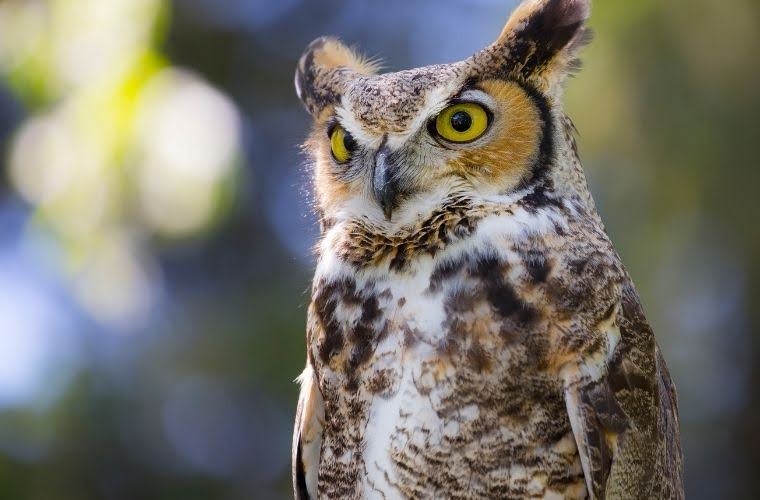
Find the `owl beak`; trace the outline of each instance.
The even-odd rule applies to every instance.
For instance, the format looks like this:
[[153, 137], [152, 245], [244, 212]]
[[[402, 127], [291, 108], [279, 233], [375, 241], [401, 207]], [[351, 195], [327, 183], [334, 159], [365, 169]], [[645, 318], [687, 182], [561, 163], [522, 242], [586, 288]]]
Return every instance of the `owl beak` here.
[[398, 193], [397, 178], [396, 172], [397, 167], [391, 159], [391, 152], [387, 146], [382, 145], [375, 155], [372, 183], [373, 193], [383, 211], [386, 219], [390, 221]]

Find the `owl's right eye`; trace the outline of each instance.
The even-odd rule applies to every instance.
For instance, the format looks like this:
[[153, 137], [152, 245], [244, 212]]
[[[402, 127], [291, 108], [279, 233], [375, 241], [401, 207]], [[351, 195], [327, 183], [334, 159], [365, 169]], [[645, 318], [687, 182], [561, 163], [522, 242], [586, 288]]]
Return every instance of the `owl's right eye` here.
[[339, 163], [345, 163], [351, 158], [351, 154], [356, 147], [356, 143], [352, 136], [342, 127], [340, 125], [336, 125], [330, 132], [330, 138], [331, 152], [334, 159]]
[[474, 102], [459, 102], [451, 105], [443, 110], [435, 119], [430, 126], [435, 135], [450, 143], [466, 143], [471, 142], [481, 137], [486, 131], [490, 123], [490, 117], [488, 112], [481, 104]]

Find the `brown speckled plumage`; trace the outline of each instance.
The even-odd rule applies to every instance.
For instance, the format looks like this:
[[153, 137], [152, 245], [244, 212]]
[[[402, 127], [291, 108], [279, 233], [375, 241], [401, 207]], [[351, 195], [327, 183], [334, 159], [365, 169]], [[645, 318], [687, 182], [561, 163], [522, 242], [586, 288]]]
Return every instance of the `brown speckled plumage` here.
[[[315, 130], [308, 144], [314, 159], [318, 207], [324, 224], [307, 325], [308, 358], [296, 420], [293, 455], [295, 497], [301, 498], [683, 498], [681, 456], [675, 390], [631, 281], [604, 230], [585, 182], [570, 121], [560, 109], [561, 84], [585, 38], [583, 23], [589, 13], [587, 0], [538, 0], [523, 3], [495, 44], [462, 63], [380, 75], [332, 38], [314, 42], [299, 64], [296, 78], [299, 94], [315, 120]], [[471, 144], [447, 148], [430, 139], [426, 123], [449, 102], [463, 95], [485, 100], [495, 113], [490, 131]], [[398, 170], [399, 199], [385, 218], [370, 190], [378, 149], [390, 145]], [[325, 132], [337, 121], [353, 133], [359, 145], [346, 165], [333, 162]], [[518, 145], [504, 140], [517, 116], [529, 121]], [[494, 157], [493, 144], [525, 149]]]

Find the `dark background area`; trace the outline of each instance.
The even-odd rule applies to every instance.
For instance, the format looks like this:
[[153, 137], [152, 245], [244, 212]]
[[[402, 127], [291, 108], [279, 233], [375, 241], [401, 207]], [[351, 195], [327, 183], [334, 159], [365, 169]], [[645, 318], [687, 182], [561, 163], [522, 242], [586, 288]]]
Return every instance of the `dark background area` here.
[[[310, 202], [309, 169], [299, 148], [311, 121], [295, 97], [292, 81], [296, 61], [309, 40], [333, 33], [371, 56], [382, 56], [387, 70], [458, 60], [489, 44], [498, 34], [516, 1], [476, 0], [456, 2], [253, 0], [0, 0], [0, 431], [0, 499], [288, 498], [290, 438], [299, 374], [305, 360], [304, 323], [317, 229]], [[690, 0], [615, 2], [599, 0], [591, 21], [597, 37], [584, 54], [585, 70], [569, 82], [565, 107], [580, 131], [579, 146], [603, 219], [639, 290], [679, 390], [688, 498], [756, 498], [759, 492], [753, 473], [760, 463], [760, 333], [758, 329], [759, 230], [757, 200], [760, 97], [760, 4], [752, 0]]]

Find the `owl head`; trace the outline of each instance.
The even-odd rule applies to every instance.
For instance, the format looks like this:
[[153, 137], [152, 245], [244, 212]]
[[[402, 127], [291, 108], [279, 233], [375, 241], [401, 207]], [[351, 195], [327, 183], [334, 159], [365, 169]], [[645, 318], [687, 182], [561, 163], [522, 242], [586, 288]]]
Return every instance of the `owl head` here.
[[377, 66], [334, 38], [324, 37], [311, 42], [298, 63], [295, 78], [296, 92], [315, 122], [305, 148], [313, 160], [317, 206], [324, 222], [329, 225], [343, 219], [361, 217], [387, 228], [408, 223], [455, 194], [486, 198], [514, 196], [540, 182], [548, 182], [567, 169], [565, 153], [572, 141], [564, 131], [564, 116], [560, 104], [562, 82], [577, 66], [577, 52], [587, 39], [585, 22], [589, 14], [589, 0], [527, 0], [517, 8], [494, 43], [463, 61], [379, 75]]

